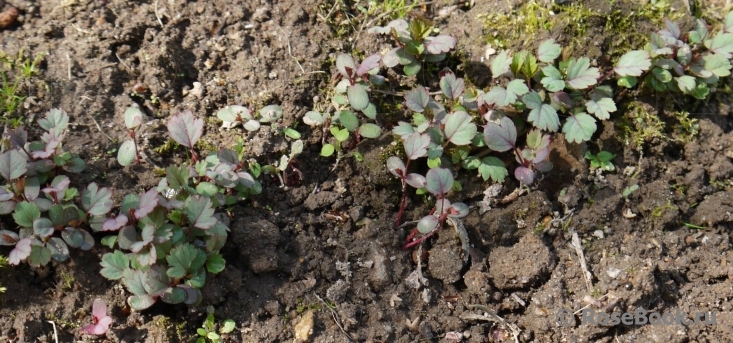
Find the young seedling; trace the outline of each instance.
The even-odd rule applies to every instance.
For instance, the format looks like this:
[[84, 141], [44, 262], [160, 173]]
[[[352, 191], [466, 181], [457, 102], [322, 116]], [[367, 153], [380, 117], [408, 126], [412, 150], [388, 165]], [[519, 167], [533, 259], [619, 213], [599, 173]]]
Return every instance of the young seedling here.
[[611, 171], [615, 170], [615, 166], [610, 162], [616, 155], [606, 151], [602, 151], [595, 155], [587, 151], [584, 157], [589, 160], [591, 164], [591, 168], [596, 169], [602, 169], [606, 171]]
[[221, 342], [222, 336], [233, 332], [236, 326], [235, 322], [231, 319], [226, 319], [217, 330], [217, 326], [215, 322], [214, 314], [214, 310], [212, 306], [207, 307], [207, 317], [202, 326], [203, 327], [197, 329], [197, 333], [200, 337], [197, 338], [196, 343], [204, 343], [208, 342], [217, 343]]
[[255, 118], [248, 108], [238, 105], [231, 105], [222, 109], [217, 112], [217, 117], [223, 121], [222, 128], [229, 129], [233, 128], [241, 124], [246, 130], [251, 132], [259, 130], [261, 126], [261, 124], [273, 122], [282, 117], [282, 107], [275, 105], [264, 106], [259, 112], [258, 119]]
[[136, 141], [136, 136], [135, 131], [142, 123], [143, 114], [137, 106], [132, 106], [127, 109], [124, 114], [125, 123], [130, 139], [124, 142], [119, 149], [117, 158], [119, 163], [123, 166], [129, 166], [134, 160], [136, 164], [140, 163], [138, 148]]
[[297, 161], [296, 156], [303, 152], [303, 140], [297, 140], [292, 143], [290, 154], [282, 156], [277, 166], [269, 165], [262, 168], [268, 174], [276, 175], [279, 179], [281, 188], [286, 188], [296, 184], [303, 179], [304, 175], [300, 169], [300, 163]]
[[190, 110], [185, 110], [171, 117], [167, 126], [171, 138], [179, 144], [188, 148], [191, 155], [191, 159], [195, 164], [198, 160], [198, 156], [194, 149], [194, 145], [202, 137], [204, 123], [203, 119], [195, 118], [193, 114]]
[[106, 334], [106, 333], [113, 322], [113, 319], [107, 315], [107, 305], [104, 299], [98, 298], [94, 300], [92, 313], [92, 317], [93, 323], [84, 326], [80, 329], [84, 334], [93, 335], [102, 335]]

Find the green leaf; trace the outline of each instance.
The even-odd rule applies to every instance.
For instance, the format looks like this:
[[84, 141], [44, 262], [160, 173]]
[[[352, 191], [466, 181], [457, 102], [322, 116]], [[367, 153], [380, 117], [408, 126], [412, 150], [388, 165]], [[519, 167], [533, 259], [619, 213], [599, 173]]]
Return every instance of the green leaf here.
[[548, 39], [539, 44], [537, 54], [537, 58], [541, 61], [547, 63], [553, 63], [555, 59], [559, 57], [561, 53], [561, 46], [555, 43], [554, 39]]
[[352, 132], [357, 130], [359, 126], [359, 120], [353, 112], [346, 110], [340, 112], [339, 116], [339, 120], [344, 127], [349, 131]]
[[224, 270], [226, 262], [220, 254], [213, 254], [207, 257], [206, 266], [207, 271], [211, 273], [216, 274]]
[[586, 103], [586, 108], [588, 112], [595, 115], [598, 119], [602, 120], [606, 120], [610, 118], [610, 112], [614, 112], [617, 110], [616, 106], [614, 102], [611, 98], [601, 98], [597, 100], [591, 100]]
[[672, 79], [672, 74], [667, 70], [660, 68], [653, 68], [652, 73], [656, 79], [663, 83], [667, 83], [671, 81]]
[[502, 75], [506, 73], [510, 70], [510, 66], [512, 62], [512, 58], [509, 55], [509, 51], [502, 51], [496, 55], [492, 61], [491, 66], [491, 73], [494, 78]]
[[101, 244], [110, 248], [111, 249], [113, 249], [115, 244], [116, 244], [118, 237], [119, 236], [114, 235], [112, 236], [107, 236], [102, 238], [100, 242]]
[[44, 218], [38, 218], [33, 221], [33, 231], [35, 235], [42, 237], [47, 237], [54, 233], [55, 229], [50, 219]]
[[148, 295], [144, 294], [142, 295], [136, 295], [128, 297], [127, 301], [130, 306], [133, 310], [140, 311], [147, 309], [155, 303], [155, 299]]
[[113, 205], [111, 198], [111, 191], [105, 187], [99, 189], [96, 183], [92, 183], [82, 192], [82, 204], [87, 213], [94, 215], [103, 215], [109, 212]]
[[628, 88], [632, 88], [635, 87], [638, 81], [638, 78], [634, 76], [623, 76], [618, 79], [617, 84], [622, 87]]
[[431, 193], [437, 196], [443, 195], [449, 192], [452, 187], [454, 182], [454, 178], [452, 174], [449, 169], [443, 168], [432, 168], [426, 173], [427, 184], [425, 188]]
[[47, 248], [43, 246], [35, 245], [31, 245], [31, 252], [28, 258], [28, 263], [32, 266], [37, 267], [44, 266], [50, 262], [51, 256], [51, 251]]
[[13, 216], [14, 219], [17, 224], [22, 227], [27, 227], [29, 228], [33, 226], [33, 222], [40, 217], [40, 211], [38, 207], [33, 203], [23, 201], [17, 204], [14, 211]]
[[557, 112], [551, 105], [547, 104], [543, 104], [538, 107], [531, 110], [528, 116], [528, 121], [532, 122], [534, 126], [540, 129], [547, 130], [554, 132], [557, 132], [560, 124], [559, 119]]
[[186, 300], [187, 294], [185, 290], [175, 287], [169, 287], [161, 296], [161, 300], [169, 304], [177, 304], [182, 303]]
[[69, 257], [69, 249], [67, 245], [61, 238], [55, 237], [51, 237], [46, 243], [46, 247], [50, 250], [51, 258], [58, 262], [62, 262], [66, 261]]
[[517, 134], [516, 127], [513, 122], [509, 117], [504, 117], [500, 119], [499, 123], [492, 122], [488, 122], [484, 129], [484, 141], [491, 150], [502, 152], [512, 149], [515, 145]]
[[236, 326], [235, 322], [231, 319], [226, 319], [222, 324], [222, 326], [219, 331], [220, 333], [224, 334], [232, 332], [235, 328]]
[[614, 71], [621, 76], [640, 76], [643, 72], [648, 70], [651, 66], [651, 61], [649, 52], [642, 50], [634, 50], [626, 53], [621, 57], [614, 68]]
[[504, 163], [499, 158], [491, 156], [481, 158], [481, 163], [478, 167], [479, 173], [486, 182], [489, 178], [496, 182], [503, 183], [505, 178], [508, 175], [508, 171]]
[[449, 114], [446, 119], [444, 131], [446, 136], [446, 139], [456, 145], [465, 145], [470, 144], [477, 131], [476, 125], [471, 122], [472, 119], [466, 112], [460, 111]]
[[703, 100], [707, 97], [710, 91], [706, 84], [700, 82], [690, 94], [694, 96], [695, 98]]
[[131, 164], [135, 159], [136, 155], [135, 142], [131, 140], [127, 140], [120, 147], [118, 151], [117, 158], [119, 164], [123, 166], [127, 166]]
[[213, 196], [218, 193], [218, 189], [216, 185], [209, 182], [200, 182], [196, 187], [196, 193], [209, 198]]
[[196, 270], [193, 267], [194, 262], [198, 256], [198, 254], [204, 254], [189, 243], [185, 243], [176, 247], [171, 250], [169, 255], [165, 258], [170, 266], [166, 273], [170, 277], [176, 279], [182, 278], [191, 272]]
[[567, 69], [567, 82], [569, 86], [575, 89], [585, 89], [597, 83], [597, 80], [600, 76], [598, 68], [590, 68], [590, 61], [588, 57], [583, 57], [577, 60], [571, 59]]
[[369, 138], [378, 138], [381, 134], [381, 128], [378, 126], [374, 124], [370, 123], [364, 123], [366, 124], [362, 124], [359, 128], [359, 134], [364, 137]]
[[596, 121], [593, 117], [586, 113], [582, 113], [575, 114], [568, 118], [563, 126], [562, 132], [564, 133], [567, 141], [572, 142], [580, 143], [584, 141], [590, 140], [597, 127], [596, 125]]
[[212, 204], [210, 199], [206, 197], [196, 196], [192, 196], [187, 198], [184, 204], [185, 211], [190, 224], [194, 227], [205, 230], [210, 228], [217, 223], [217, 219], [213, 216], [215, 211], [212, 207]]
[[257, 120], [261, 123], [269, 123], [274, 121], [282, 117], [283, 111], [281, 107], [277, 105], [269, 105], [260, 109], [258, 112], [260, 118]]
[[542, 85], [550, 92], [557, 92], [563, 90], [565, 87], [565, 82], [562, 78], [561, 72], [554, 67], [552, 65], [543, 67], [542, 72], [544, 76], [541, 80]]
[[299, 139], [301, 138], [301, 134], [298, 131], [288, 127], [283, 130], [283, 131], [285, 135], [293, 139]]
[[696, 81], [694, 77], [687, 75], [683, 75], [685, 76], [677, 77], [676, 79], [678, 88], [684, 93], [687, 94], [691, 94], [694, 90], [696, 86]]
[[[102, 258], [100, 274], [104, 277], [110, 280], [117, 280], [123, 277], [124, 272], [129, 268], [129, 258], [125, 254], [118, 250], [116, 250], [112, 253], [105, 254]], [[107, 236], [110, 237], [116, 237], [114, 236]]]
[[703, 57], [705, 71], [706, 70], [711, 72], [715, 75], [719, 77], [725, 77], [730, 75], [731, 64], [729, 60], [721, 55], [715, 54], [709, 54], [704, 56]]
[[124, 113], [125, 126], [129, 129], [132, 130], [136, 129], [142, 122], [143, 114], [141, 110], [137, 107], [129, 106]]
[[403, 70], [406, 76], [413, 76], [417, 74], [421, 68], [421, 64], [419, 61], [415, 61], [405, 66], [404, 65]]
[[365, 87], [359, 84], [356, 84], [347, 88], [347, 95], [350, 103], [353, 108], [358, 111], [364, 110], [368, 106], [369, 102], [369, 97], [367, 91]]
[[326, 144], [322, 146], [322, 147], [320, 155], [324, 157], [328, 157], [332, 155], [335, 151], [335, 149], [333, 145], [329, 144]]
[[376, 120], [377, 111], [377, 107], [374, 103], [370, 102], [365, 109], [362, 110], [362, 112], [365, 116], [369, 118], [369, 119]]
[[729, 59], [733, 56], [731, 53], [733, 52], [733, 33], [720, 33], [710, 40], [705, 40], [705, 45], [708, 49], [716, 54], [721, 54], [724, 58]]

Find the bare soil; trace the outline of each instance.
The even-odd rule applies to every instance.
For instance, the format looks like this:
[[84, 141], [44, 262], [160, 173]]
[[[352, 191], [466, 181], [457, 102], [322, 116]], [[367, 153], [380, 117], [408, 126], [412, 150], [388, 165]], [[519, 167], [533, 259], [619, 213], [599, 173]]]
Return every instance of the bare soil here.
[[[448, 226], [426, 244], [420, 265], [424, 283], [416, 272], [417, 253], [398, 250], [411, 228], [394, 229], [401, 189], [382, 164], [393, 139], [390, 135], [360, 143], [355, 149], [364, 155], [364, 162], [344, 158], [332, 173], [335, 159], [319, 157], [321, 132], [301, 124], [305, 112], [324, 103], [324, 89], [331, 86], [332, 59], [340, 51], [378, 52], [391, 44], [386, 40], [367, 34], [358, 11], [335, 10], [333, 1], [298, 0], [133, 2], [118, 0], [6, 1], [21, 12], [15, 24], [0, 32], [1, 49], [8, 54], [48, 52], [40, 75], [24, 86], [30, 97], [19, 112], [30, 120], [57, 106], [67, 111], [74, 122], [65, 146], [87, 161], [87, 171], [71, 180], [78, 185], [93, 181], [114, 189], [115, 199], [156, 186], [159, 178], [152, 170], [186, 160], [182, 149], [158, 154], [151, 149], [165, 144], [167, 116], [189, 108], [199, 117], [214, 118], [217, 110], [232, 103], [255, 107], [278, 103], [284, 110], [283, 126], [296, 126], [308, 143], [299, 159], [305, 176], [300, 185], [285, 190], [265, 176], [262, 194], [234, 207], [231, 236], [223, 251], [228, 265], [223, 273], [207, 278], [203, 303], [196, 308], [159, 303], [143, 313], [130, 312], [124, 288], [99, 276], [102, 245], [89, 252], [74, 251], [69, 262], [35, 270], [27, 265], [1, 270], [0, 284], [9, 289], [1, 297], [0, 342], [54, 342], [54, 322], [59, 342], [191, 342], [205, 317], [207, 305], [215, 306], [217, 320], [232, 318], [238, 325], [226, 342], [293, 342], [295, 326], [311, 310], [315, 316], [311, 342], [448, 342], [460, 334], [462, 342], [513, 342], [512, 331], [494, 321], [470, 319], [491, 309], [519, 330], [519, 342], [726, 342], [733, 336], [733, 253], [731, 247], [733, 188], [720, 183], [733, 177], [733, 122], [728, 101], [711, 101], [690, 111], [699, 119], [700, 133], [689, 144], [657, 139], [641, 153], [620, 139], [614, 121], [605, 122], [592, 149], [612, 151], [617, 172], [596, 175], [582, 156], [589, 146], [570, 145], [557, 136], [551, 162], [557, 167], [526, 194], [481, 214], [476, 208], [463, 221], [472, 245], [467, 264], [454, 231]], [[459, 39], [463, 65], [448, 61], [477, 84], [489, 78], [480, 13], [508, 9], [505, 1], [477, 1], [473, 8], [435, 3], [421, 13]], [[599, 312], [674, 311], [716, 313], [717, 325], [557, 325], [555, 314], [561, 309], [578, 310], [587, 306]], [[214, 120], [208, 120], [204, 140], [209, 147], [233, 146], [239, 136], [245, 139], [248, 157], [264, 165], [278, 160], [291, 142], [266, 127], [256, 133], [220, 131]], [[125, 137], [122, 113], [135, 102], [149, 115], [140, 135], [150, 162], [123, 168], [116, 162], [114, 150]], [[115, 323], [101, 339], [82, 335], [79, 327], [89, 321], [93, 298], [106, 297]], [[463, 190], [453, 198], [475, 206], [489, 185], [473, 175], [462, 176]], [[405, 219], [416, 220], [429, 208], [422, 197], [410, 196]], [[587, 281], [572, 242], [572, 233], [577, 231], [591, 279]], [[385, 128], [405, 115], [397, 112], [379, 119]], [[329, 210], [349, 215], [343, 224], [322, 214]], [[602, 23], [596, 24], [588, 39], [603, 39]], [[519, 186], [512, 179], [503, 185], [502, 198]], [[634, 184], [640, 188], [626, 197], [623, 190]], [[195, 82], [201, 82], [204, 92], [192, 92]], [[562, 29], [547, 34], [561, 41]], [[356, 15], [349, 25], [331, 26]], [[655, 98], [646, 105], [663, 110]], [[365, 217], [373, 220], [365, 226], [355, 224]], [[683, 223], [694, 223], [707, 229], [692, 229]]]

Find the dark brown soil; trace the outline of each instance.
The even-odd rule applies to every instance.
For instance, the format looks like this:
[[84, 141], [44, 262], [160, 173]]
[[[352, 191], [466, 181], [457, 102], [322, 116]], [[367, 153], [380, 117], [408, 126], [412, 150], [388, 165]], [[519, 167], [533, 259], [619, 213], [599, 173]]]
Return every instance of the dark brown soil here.
[[[358, 14], [328, 1], [302, 0], [133, 2], [118, 0], [84, 0], [7, 1], [21, 12], [17, 23], [1, 32], [2, 49], [7, 55], [47, 53], [40, 76], [27, 85], [30, 98], [19, 112], [30, 119], [54, 107], [63, 108], [72, 118], [72, 129], [65, 146], [88, 162], [87, 170], [71, 182], [94, 182], [114, 189], [115, 199], [156, 186], [159, 179], [153, 169], [184, 161], [184, 151], [152, 152], [168, 140], [165, 126], [168, 116], [186, 108], [207, 119], [227, 104], [283, 106], [283, 126], [296, 125], [308, 143], [299, 159], [305, 176], [301, 185], [285, 189], [265, 175], [262, 194], [234, 208], [230, 239], [223, 250], [228, 265], [223, 273], [207, 278], [203, 303], [198, 308], [158, 304], [143, 313], [129, 312], [124, 288], [99, 276], [99, 258], [107, 251], [101, 245], [89, 252], [73, 252], [71, 261], [36, 270], [26, 265], [1, 270], [0, 284], [9, 290], [0, 296], [0, 342], [54, 342], [54, 322], [60, 342], [192, 342], [206, 315], [206, 306], [213, 304], [218, 321], [231, 317], [238, 326], [225, 342], [293, 342], [296, 324], [311, 310], [315, 316], [311, 342], [439, 342], [460, 335], [463, 342], [514, 342], [507, 328], [492, 322], [466, 318], [483, 313], [473, 305], [484, 305], [519, 329], [518, 342], [726, 342], [733, 333], [733, 254], [730, 247], [733, 224], [733, 123], [728, 102], [712, 100], [696, 110], [701, 132], [688, 144], [662, 140], [645, 148], [644, 155], [620, 139], [613, 122], [606, 123], [598, 137], [604, 149], [616, 154], [616, 172], [597, 175], [582, 157], [587, 146], [571, 145], [556, 137], [552, 157], [555, 169], [525, 195], [480, 214], [476, 208], [463, 220], [472, 246], [468, 264], [453, 230], [447, 227], [427, 243], [419, 274], [412, 252], [398, 250], [411, 228], [394, 229], [401, 189], [382, 164], [393, 137], [366, 141], [356, 147], [365, 161], [346, 158], [331, 172], [336, 159], [319, 157], [321, 132], [302, 125], [303, 113], [324, 103], [322, 90], [330, 86], [333, 56], [342, 51], [380, 52], [390, 43], [360, 31], [361, 15], [341, 26], [332, 26]], [[466, 65], [476, 84], [489, 79], [481, 22], [476, 15], [506, 8], [506, 1], [476, 1], [472, 8], [436, 3], [423, 13], [459, 39]], [[658, 311], [715, 312], [718, 325], [587, 325], [559, 326], [554, 315], [561, 309], [578, 310], [586, 306], [609, 312]], [[266, 127], [256, 133], [220, 131], [214, 120], [208, 120], [204, 140], [207, 147], [232, 146], [243, 136], [249, 157], [264, 165], [276, 161], [291, 143]], [[151, 162], [121, 168], [111, 152], [126, 136], [122, 113], [137, 102], [149, 117], [139, 133]], [[89, 322], [94, 297], [105, 297], [115, 323], [102, 339], [81, 335], [80, 326]], [[454, 198], [475, 206], [489, 185], [473, 175], [463, 176], [464, 190]], [[418, 219], [429, 206], [419, 196], [408, 199], [406, 220]], [[577, 232], [591, 277], [588, 285], [571, 239]], [[349, 216], [344, 224], [321, 214], [334, 210]], [[501, 196], [509, 195], [518, 185], [507, 180]], [[191, 92], [196, 81], [204, 86], [200, 96]], [[624, 197], [625, 188], [638, 184], [640, 189]], [[372, 219], [367, 225], [355, 224], [364, 218]], [[684, 223], [707, 227], [693, 230]], [[592, 35], [603, 36], [602, 29], [594, 29]], [[437, 15], [448, 8], [444, 19]]]

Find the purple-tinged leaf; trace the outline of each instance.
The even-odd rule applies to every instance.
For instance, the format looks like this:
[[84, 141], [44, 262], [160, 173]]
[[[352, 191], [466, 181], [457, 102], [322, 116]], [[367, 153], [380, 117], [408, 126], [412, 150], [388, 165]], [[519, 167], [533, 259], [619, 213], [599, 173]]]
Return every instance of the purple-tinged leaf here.
[[548, 130], [556, 133], [559, 128], [560, 122], [558, 117], [557, 112], [551, 105], [547, 104], [540, 104], [542, 105], [531, 110], [528, 116], [528, 121], [532, 122], [534, 126], [540, 129]]
[[550, 135], [543, 135], [541, 131], [536, 129], [533, 129], [528, 133], [527, 138], [527, 145], [533, 150], [537, 150], [544, 149], [548, 147], [550, 143]]
[[427, 182], [426, 178], [422, 175], [414, 173], [409, 173], [411, 174], [408, 174], [405, 180], [407, 184], [413, 187], [418, 189], [423, 188], [426, 186]]
[[356, 68], [356, 64], [354, 60], [350, 55], [341, 53], [337, 56], [336, 61], [336, 65], [337, 69], [343, 76], [347, 78], [351, 78], [349, 70], [353, 72]]
[[398, 53], [400, 49], [404, 50], [404, 48], [399, 47], [401, 48], [395, 48], [387, 52], [384, 56], [382, 60], [386, 67], [391, 68], [392, 68], [400, 64], [400, 58], [398, 55]]
[[455, 203], [451, 205], [449, 217], [458, 218], [462, 218], [468, 215], [469, 213], [469, 209], [467, 205], [463, 203]]
[[63, 198], [64, 194], [70, 183], [70, 179], [68, 177], [61, 175], [55, 177], [51, 184], [51, 187], [47, 187], [42, 189], [41, 191], [46, 194], [52, 197], [57, 203]]
[[89, 214], [97, 216], [103, 215], [109, 212], [113, 205], [111, 198], [111, 191], [105, 187], [99, 189], [96, 183], [92, 183], [88, 185], [87, 189], [82, 192], [82, 206]]
[[54, 108], [48, 111], [46, 114], [45, 118], [39, 119], [38, 123], [44, 130], [49, 131], [54, 131], [58, 133], [64, 130], [68, 126], [69, 118], [68, 114], [63, 110]]
[[209, 229], [217, 223], [217, 220], [214, 216], [214, 210], [210, 199], [205, 197], [197, 196], [193, 196], [186, 199], [184, 206], [187, 217], [191, 226], [204, 230]]
[[54, 233], [55, 229], [51, 221], [47, 218], [39, 218], [34, 220], [33, 225], [33, 233], [40, 237], [47, 237]]
[[46, 246], [50, 252], [51, 258], [58, 262], [62, 262], [66, 261], [69, 257], [69, 250], [68, 246], [61, 238], [57, 237], [52, 237], [46, 242]]
[[147, 224], [143, 229], [141, 235], [141, 241], [136, 241], [130, 245], [130, 250], [134, 253], [138, 253], [145, 247], [153, 241], [155, 230], [155, 226], [151, 224]]
[[529, 185], [533, 183], [534, 179], [534, 172], [526, 167], [521, 166], [515, 169], [515, 178], [521, 182], [526, 185]]
[[203, 119], [195, 118], [193, 114], [190, 110], [185, 110], [171, 117], [167, 125], [169, 133], [172, 139], [181, 145], [190, 149], [192, 149], [203, 133], [203, 129], [204, 123]]
[[491, 73], [494, 78], [498, 77], [504, 74], [509, 72], [512, 61], [512, 57], [510, 56], [508, 51], [502, 51], [493, 58], [491, 65]]
[[420, 219], [420, 220], [417, 225], [418, 231], [423, 234], [426, 234], [431, 232], [437, 228], [439, 223], [439, 222], [438, 218], [433, 215], [428, 215]]
[[671, 37], [674, 37], [675, 39], [679, 39], [681, 34], [681, 31], [679, 27], [676, 23], [671, 21], [667, 18], [665, 18], [665, 25], [667, 28], [667, 30], [663, 30], [659, 33], [663, 32]]
[[31, 251], [31, 244], [32, 242], [30, 238], [23, 238], [18, 241], [13, 249], [8, 256], [8, 263], [11, 265], [19, 265], [23, 261], [30, 255]]
[[484, 129], [484, 141], [491, 150], [502, 152], [507, 151], [514, 148], [516, 143], [517, 133], [516, 128], [513, 122], [510, 118], [505, 116], [499, 120], [499, 123], [491, 122], [487, 123]]
[[424, 157], [427, 153], [427, 148], [430, 143], [430, 137], [428, 134], [412, 133], [404, 140], [404, 146], [406, 155], [409, 160], [415, 160], [419, 158]]
[[651, 66], [651, 61], [649, 52], [642, 50], [633, 50], [635, 51], [630, 51], [621, 56], [613, 70], [620, 76], [640, 76], [643, 72], [648, 70]]
[[25, 158], [16, 150], [10, 150], [0, 154], [0, 175], [7, 181], [9, 181], [18, 178], [27, 172], [27, 162]]
[[158, 191], [154, 188], [152, 188], [140, 196], [137, 208], [134, 213], [135, 218], [139, 219], [151, 213], [158, 204]]
[[106, 219], [103, 224], [102, 227], [101, 231], [116, 231], [127, 224], [128, 220], [127, 216], [123, 214], [119, 214], [117, 217], [109, 218]]
[[602, 120], [606, 120], [610, 118], [610, 112], [615, 112], [617, 109], [613, 99], [609, 98], [601, 98], [597, 100], [589, 100], [586, 104], [586, 108], [588, 112], [594, 114], [598, 119]]
[[394, 126], [392, 132], [397, 135], [401, 137], [402, 140], [406, 139], [409, 134], [411, 134], [415, 132], [415, 130], [413, 126], [408, 123], [403, 121], [399, 121], [397, 126]]
[[11, 193], [8, 193], [5, 188], [0, 188], [0, 202], [1, 202], [7, 201], [13, 198], [15, 196]]
[[573, 101], [569, 95], [568, 94], [568, 93], [562, 91], [558, 91], [553, 93], [553, 98], [554, 103], [566, 109], [569, 109], [573, 107]]
[[427, 51], [431, 54], [437, 54], [450, 52], [451, 49], [455, 48], [457, 42], [456, 38], [446, 35], [439, 35], [435, 37], [429, 37], [425, 39], [425, 47]]
[[402, 177], [405, 173], [405, 169], [406, 169], [405, 165], [400, 158], [396, 156], [392, 156], [387, 159], [386, 164], [389, 171], [394, 175], [399, 178], [403, 178]]
[[442, 196], [450, 191], [453, 185], [454, 181], [453, 175], [449, 169], [443, 168], [433, 168], [428, 171], [426, 175], [427, 180], [427, 184], [425, 188], [432, 194], [438, 197], [442, 197]]
[[117, 158], [118, 163], [124, 167], [130, 165], [135, 160], [136, 154], [136, 143], [132, 140], [127, 140], [121, 145], [118, 151]]
[[449, 210], [452, 204], [451, 203], [448, 199], [443, 198], [438, 200], [437, 200], [435, 204], [435, 212], [434, 212], [436, 216], [442, 216], [445, 212]]
[[133, 310], [140, 311], [144, 310], [152, 306], [157, 301], [153, 297], [149, 295], [144, 294], [142, 295], [135, 295], [128, 297], [127, 301], [130, 306]]
[[554, 39], [547, 39], [542, 42], [538, 48], [537, 55], [538, 60], [547, 63], [553, 63], [555, 59], [559, 57], [562, 51], [560, 44], [555, 43]]
[[15, 245], [18, 241], [20, 239], [18, 234], [14, 232], [7, 230], [0, 230], [0, 246], [10, 246]]
[[588, 57], [583, 57], [577, 60], [572, 59], [568, 65], [567, 70], [567, 84], [577, 90], [585, 89], [597, 83], [598, 78], [600, 78], [599, 68], [594, 67], [590, 67], [590, 61]]
[[105, 300], [100, 298], [96, 298], [93, 304], [93, 310], [92, 314], [93, 324], [89, 324], [82, 327], [81, 331], [85, 334], [92, 335], [104, 335], [108, 330], [113, 321], [111, 317], [107, 315], [107, 306]]
[[444, 95], [450, 99], [455, 100], [459, 98], [463, 93], [465, 88], [465, 84], [464, 79], [460, 78], [456, 78], [455, 74], [449, 73], [441, 78], [440, 82], [440, 86], [442, 91]]
[[365, 59], [358, 67], [356, 70], [356, 75], [361, 76], [367, 73], [371, 70], [379, 66], [379, 63], [381, 59], [381, 55], [377, 54], [373, 54]]
[[542, 162], [548, 158], [550, 153], [550, 149], [548, 148], [542, 148], [544, 149], [535, 150], [535, 156], [532, 160], [531, 162], [535, 164]]
[[19, 149], [25, 146], [27, 142], [28, 133], [23, 127], [19, 127], [15, 129], [10, 129], [6, 126], [5, 130], [5, 134], [8, 138], [10, 142], [10, 149]]
[[407, 92], [406, 96], [405, 94], [406, 105], [409, 109], [415, 112], [421, 113], [427, 108], [429, 98], [429, 94], [426, 88], [421, 85]]
[[139, 108], [135, 106], [130, 106], [132, 107], [127, 108], [124, 114], [125, 125], [129, 130], [134, 130], [142, 124], [143, 113]]
[[446, 118], [444, 130], [445, 138], [452, 143], [456, 145], [465, 145], [470, 144], [477, 131], [476, 125], [472, 123], [472, 117], [463, 111], [459, 111], [449, 114]]
[[60, 143], [58, 140], [54, 139], [46, 143], [46, 144], [43, 150], [39, 150], [31, 152], [31, 156], [35, 159], [44, 159], [48, 158], [53, 154]]

